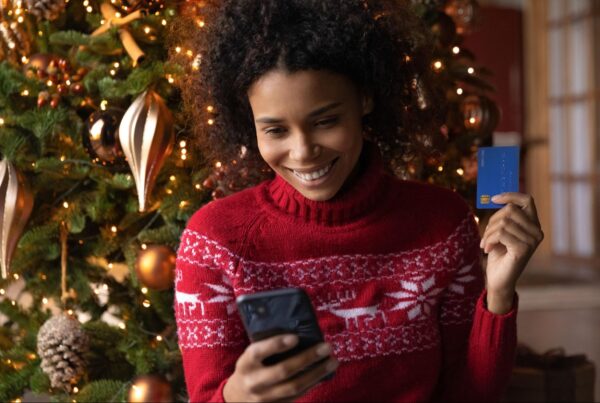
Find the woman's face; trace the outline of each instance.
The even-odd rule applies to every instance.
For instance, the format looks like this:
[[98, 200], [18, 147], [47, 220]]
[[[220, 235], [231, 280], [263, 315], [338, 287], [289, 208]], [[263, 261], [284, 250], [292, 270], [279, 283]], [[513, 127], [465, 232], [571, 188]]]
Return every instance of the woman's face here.
[[373, 107], [371, 99], [360, 94], [356, 86], [345, 76], [321, 70], [307, 70], [291, 73], [276, 68], [265, 74], [249, 88], [248, 95], [253, 114], [260, 154], [271, 168], [305, 197], [315, 201], [324, 201], [332, 198], [347, 181], [351, 181], [356, 173], [357, 164], [363, 145], [362, 116], [370, 112]]

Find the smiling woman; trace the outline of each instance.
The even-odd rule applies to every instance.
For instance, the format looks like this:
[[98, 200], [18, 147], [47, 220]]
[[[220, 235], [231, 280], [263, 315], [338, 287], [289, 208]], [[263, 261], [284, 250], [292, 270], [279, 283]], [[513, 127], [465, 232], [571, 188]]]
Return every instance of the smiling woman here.
[[360, 168], [358, 162], [363, 143], [362, 118], [373, 110], [372, 98], [361, 94], [352, 81], [343, 76], [326, 71], [309, 70], [292, 73], [277, 68], [264, 75], [249, 88], [248, 95], [255, 120], [258, 147], [262, 157], [269, 166], [308, 199], [321, 201], [333, 198], [345, 183], [351, 183]]

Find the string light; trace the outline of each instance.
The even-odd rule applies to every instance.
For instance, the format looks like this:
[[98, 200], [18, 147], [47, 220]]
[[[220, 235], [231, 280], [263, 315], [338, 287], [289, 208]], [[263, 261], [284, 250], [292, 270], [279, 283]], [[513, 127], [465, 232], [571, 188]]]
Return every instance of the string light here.
[[452, 51], [454, 54], [458, 54], [460, 52], [460, 48], [458, 46], [454, 46], [452, 49]]
[[473, 67], [469, 67], [467, 70], [468, 74], [473, 74], [475, 70], [474, 69]]
[[197, 20], [197, 23], [199, 27], [203, 28], [205, 26], [205, 22], [202, 20]]
[[171, 189], [166, 189], [166, 193], [170, 195], [171, 194], [173, 193]]
[[20, 278], [19, 274], [15, 273], [13, 276], [15, 280], [18, 280]]
[[181, 142], [180, 140], [179, 146], [180, 144], [180, 148], [182, 148], [186, 147], [186, 142], [187, 141], [183, 140]]
[[196, 184], [195, 187], [195, 188], [199, 190], [200, 188], [201, 190], [201, 185], [200, 184]]
[[443, 166], [439, 165], [441, 166], [438, 166], [438, 171], [441, 172], [443, 171]]
[[68, 315], [72, 316], [74, 312], [72, 311], [74, 310], [70, 309], [67, 311]]
[[0, 126], [4, 125], [5, 122], [3, 118], [0, 118]]
[[146, 299], [143, 302], [143, 306], [147, 308], [149, 308], [151, 305], [150, 301]]
[[102, 110], [106, 110], [108, 102], [107, 100], [102, 100], [100, 104], [100, 106]]
[[79, 392], [79, 391], [78, 387], [74, 386], [76, 387], [73, 387], [73, 391], [75, 394]]
[[463, 93], [463, 89], [461, 88], [457, 88], [456, 92], [458, 95], [462, 95]]
[[182, 154], [180, 158], [182, 159], [180, 160], [186, 160], [187, 159], [187, 155], [186, 154]]
[[64, 202], [63, 203], [63, 207], [66, 209], [68, 209], [69, 205], [70, 204], [66, 201]]
[[188, 203], [186, 201], [182, 201], [179, 203], [179, 207], [181, 208], [185, 208], [186, 207]]
[[5, 295], [5, 290], [2, 288], [0, 288], [0, 295]]
[[437, 71], [441, 70], [443, 66], [442, 62], [440, 60], [436, 60], [433, 64], [434, 69]]
[[171, 180], [169, 181], [175, 181], [176, 179], [177, 178], [173, 175], [171, 175], [169, 179]]
[[182, 49], [180, 48], [182, 47], [177, 46], [175, 49], [176, 53], [180, 53]]
[[214, 124], [214, 120], [213, 119], [209, 119], [207, 123], [210, 125], [213, 125]]
[[161, 23], [164, 27], [165, 25], [166, 27], [167, 23], [166, 19], [162, 19]]
[[160, 341], [164, 340], [163, 339], [161, 335], [157, 335], [156, 338], [156, 340], [160, 342]]
[[21, 92], [21, 96], [27, 96], [29, 95], [29, 91], [26, 89]]
[[16, 305], [16, 301], [12, 300], [11, 301], [11, 305], [14, 306]]
[[214, 107], [210, 105], [208, 106], [207, 107], [207, 111], [209, 112], [213, 112], [214, 108]]
[[181, 154], [184, 155], [188, 154], [187, 153], [187, 151], [185, 148], [181, 150]]
[[53, 82], [50, 80], [49, 79], [46, 83], [48, 87], [52, 87], [53, 86]]
[[60, 161], [63, 162], [64, 162], [66, 158], [63, 154], [60, 158]]
[[476, 118], [474, 117], [470, 117], [469, 119], [469, 123], [474, 124], [476, 123]]
[[217, 168], [220, 168], [222, 165], [223, 164], [219, 161], [218, 160], [215, 164], [216, 169]]
[[42, 302], [44, 305], [48, 304], [48, 300], [45, 296], [42, 300]]
[[111, 68], [110, 73], [112, 76], [116, 75], [116, 72], [113, 68], [112, 70]]
[[108, 263], [107, 267], [110, 269], [114, 268], [113, 267], [113, 263]]
[[458, 168], [456, 171], [458, 175], [462, 176], [464, 174], [464, 170], [462, 168]]
[[148, 249], [147, 248], [147, 245], [144, 243], [141, 244], [141, 249], [144, 250]]
[[119, 323], [118, 327], [124, 330], [126, 327], [125, 323]]
[[479, 223], [480, 220], [478, 216], [476, 216], [474, 217], [476, 222]]
[[142, 287], [141, 290], [142, 294], [147, 294], [148, 290], [146, 287]]
[[111, 231], [114, 233], [118, 232], [117, 231], [117, 227], [113, 225], [112, 227], [111, 225]]

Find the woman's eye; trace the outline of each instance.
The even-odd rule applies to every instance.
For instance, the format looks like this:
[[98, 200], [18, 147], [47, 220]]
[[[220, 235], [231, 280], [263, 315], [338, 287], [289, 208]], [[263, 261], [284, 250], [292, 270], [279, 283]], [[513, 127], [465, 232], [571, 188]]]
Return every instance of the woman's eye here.
[[315, 124], [322, 126], [325, 126], [333, 124], [337, 122], [337, 117], [333, 117], [335, 118], [330, 118], [319, 121]]
[[276, 136], [282, 134], [284, 130], [279, 128], [275, 128], [273, 129], [265, 130], [265, 133], [272, 136]]

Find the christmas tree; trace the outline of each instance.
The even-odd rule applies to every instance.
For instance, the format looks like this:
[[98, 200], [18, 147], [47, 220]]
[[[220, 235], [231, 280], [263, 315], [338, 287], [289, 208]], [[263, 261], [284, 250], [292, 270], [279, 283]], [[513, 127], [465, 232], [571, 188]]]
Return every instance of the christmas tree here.
[[[150, 401], [187, 400], [173, 312], [173, 274], [179, 237], [191, 215], [205, 203], [256, 184], [273, 174], [259, 158], [242, 147], [238, 159], [224, 161], [206, 157], [190, 148], [192, 133], [178, 89], [187, 74], [201, 74], [201, 56], [185, 46], [169, 42], [171, 29], [183, 17], [197, 25], [198, 33], [212, 21], [205, 19], [203, 10], [219, 1], [172, 2], [167, 0], [64, 1], [60, 0], [0, 0], [0, 223], [2, 279], [0, 285], [0, 401], [19, 400], [26, 391], [52, 396], [56, 401]], [[473, 206], [476, 171], [475, 155], [478, 145], [488, 145], [498, 117], [496, 106], [486, 96], [485, 69], [475, 65], [474, 56], [460, 46], [463, 37], [472, 28], [478, 12], [475, 0], [413, 0], [409, 4], [428, 26], [435, 45], [430, 54], [431, 79], [445, 99], [445, 124], [432, 128], [425, 125], [414, 152], [393, 155], [393, 171], [399, 178], [423, 180], [457, 190]], [[414, 77], [407, 89], [425, 111], [435, 99], [421, 77]], [[411, 63], [416, 55], [406, 55], [403, 63]]]

